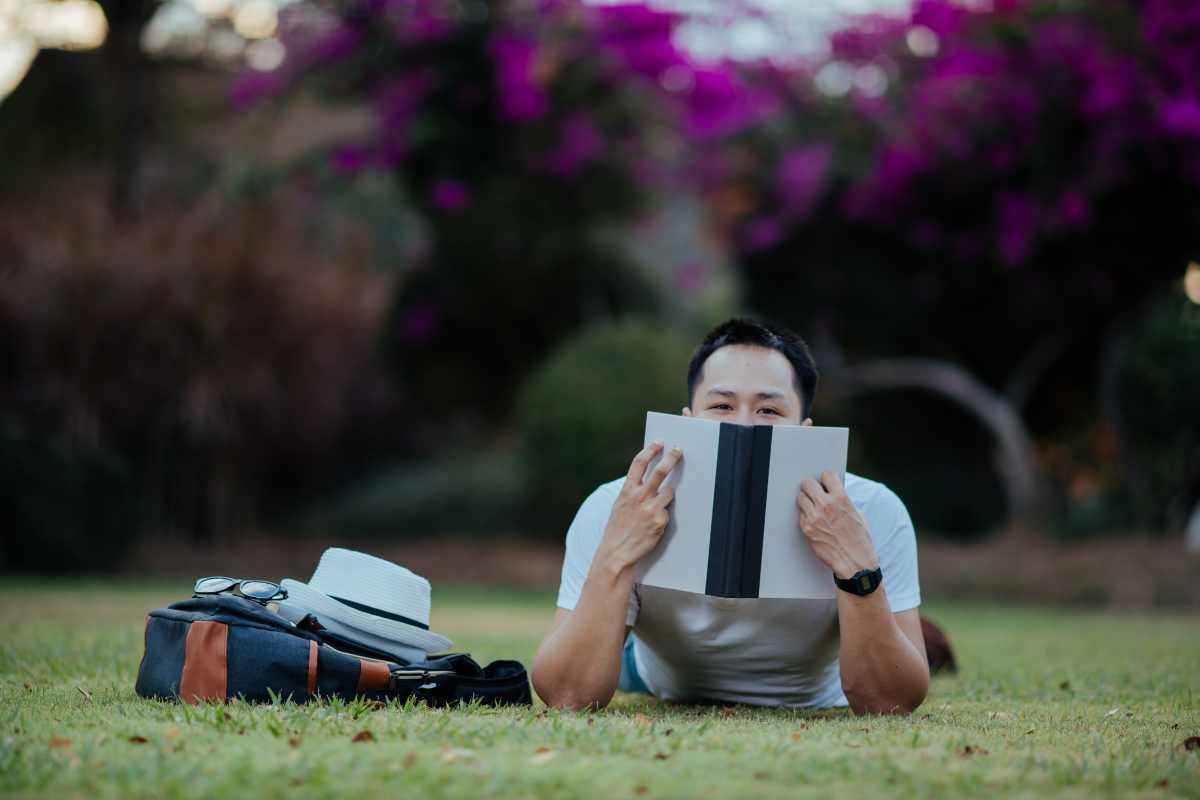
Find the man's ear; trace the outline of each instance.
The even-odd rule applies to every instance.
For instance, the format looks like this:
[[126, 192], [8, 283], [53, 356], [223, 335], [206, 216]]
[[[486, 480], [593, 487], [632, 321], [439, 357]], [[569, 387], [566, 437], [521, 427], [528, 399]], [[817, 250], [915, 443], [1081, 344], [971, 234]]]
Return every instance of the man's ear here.
[[685, 417], [691, 417], [692, 413], [690, 407], [684, 406], [681, 411], [681, 415]]
[[807, 418], [802, 422], [802, 426], [812, 426], [813, 422], [811, 418]]

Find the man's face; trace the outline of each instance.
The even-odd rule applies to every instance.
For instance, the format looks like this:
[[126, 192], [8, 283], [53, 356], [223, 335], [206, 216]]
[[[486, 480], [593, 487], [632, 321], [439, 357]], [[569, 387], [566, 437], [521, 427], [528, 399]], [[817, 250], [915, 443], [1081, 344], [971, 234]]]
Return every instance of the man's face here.
[[703, 364], [699, 381], [691, 399], [692, 406], [683, 408], [682, 415], [746, 425], [767, 424], [812, 424], [811, 419], [801, 420], [802, 404], [796, 385], [793, 367], [783, 354], [773, 349], [749, 345], [729, 345], [714, 351]]

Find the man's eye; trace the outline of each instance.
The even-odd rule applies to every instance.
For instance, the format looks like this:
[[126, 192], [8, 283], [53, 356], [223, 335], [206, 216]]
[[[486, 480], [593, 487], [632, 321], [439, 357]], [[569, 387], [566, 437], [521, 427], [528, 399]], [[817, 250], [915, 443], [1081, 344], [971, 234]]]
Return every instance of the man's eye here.
[[731, 406], [726, 403], [721, 403], [710, 406], [710, 410], [730, 410]]
[[760, 412], [768, 414], [778, 415], [779, 412], [772, 408], [764, 408], [759, 410]]

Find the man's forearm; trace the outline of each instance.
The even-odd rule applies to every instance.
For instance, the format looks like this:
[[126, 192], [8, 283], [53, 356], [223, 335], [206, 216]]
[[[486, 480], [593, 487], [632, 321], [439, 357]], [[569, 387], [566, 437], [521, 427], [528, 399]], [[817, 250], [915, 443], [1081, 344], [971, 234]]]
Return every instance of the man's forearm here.
[[843, 689], [854, 713], [909, 713], [919, 706], [928, 692], [929, 676], [926, 657], [901, 629], [888, 603], [885, 590], [881, 587], [870, 595], [859, 597], [846, 592], [839, 592], [838, 607], [840, 634], [840, 667]]
[[540, 647], [532, 666], [532, 682], [539, 696], [550, 706], [577, 708], [606, 706], [617, 688], [626, 633], [626, 615], [633, 582], [632, 569], [619, 569], [597, 560], [588, 574], [576, 607]]

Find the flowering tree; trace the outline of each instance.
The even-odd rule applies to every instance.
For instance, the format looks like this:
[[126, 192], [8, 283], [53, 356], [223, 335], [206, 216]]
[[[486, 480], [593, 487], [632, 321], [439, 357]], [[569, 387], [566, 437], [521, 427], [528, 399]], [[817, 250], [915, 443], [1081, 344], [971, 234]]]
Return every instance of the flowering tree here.
[[[739, 206], [736, 233], [754, 304], [819, 328], [848, 351], [951, 359], [1009, 399], [1035, 430], [1058, 430], [1083, 407], [1099, 410], [1112, 382], [1096, 380], [1124, 329], [1185, 265], [1200, 243], [1200, 14], [1195, 3], [1162, 0], [1068, 3], [1051, 0], [999, 0], [983, 13], [946, 0], [920, 0], [904, 19], [867, 18], [834, 36], [830, 58], [814, 68], [815, 82], [795, 78], [784, 84], [796, 113], [737, 142], [752, 168], [731, 179], [749, 199]], [[1086, 447], [1082, 461], [1103, 460]], [[840, 97], [821, 98], [813, 84]]]
[[678, 18], [637, 3], [596, 7], [564, 0], [475, 4], [403, 0], [361, 0], [340, 15], [297, 26], [291, 32], [290, 59], [275, 73], [244, 78], [234, 89], [234, 100], [244, 105], [304, 82], [371, 105], [376, 125], [370, 137], [338, 145], [329, 154], [331, 169], [348, 177], [363, 171], [390, 172], [429, 226], [431, 246], [426, 260], [404, 282], [393, 313], [393, 339], [403, 368], [427, 393], [477, 401], [504, 399], [527, 365], [560, 335], [585, 319], [654, 305], [652, 291], [601, 232], [635, 220], [656, 192], [673, 184], [681, 141], [717, 137], [762, 115], [772, 98], [744, 90], [730, 68], [694, 65], [671, 41]]

